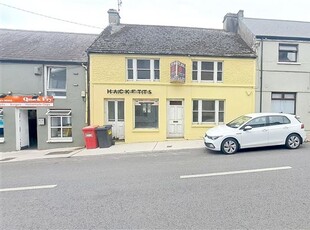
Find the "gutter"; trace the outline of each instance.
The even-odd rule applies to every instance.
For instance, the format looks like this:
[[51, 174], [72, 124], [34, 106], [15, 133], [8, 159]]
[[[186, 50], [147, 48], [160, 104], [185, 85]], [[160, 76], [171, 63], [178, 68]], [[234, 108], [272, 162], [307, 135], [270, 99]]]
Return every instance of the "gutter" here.
[[258, 111], [262, 112], [262, 102], [263, 96], [262, 98], [263, 86], [263, 38], [261, 38], [261, 46], [260, 61], [260, 110]]
[[90, 125], [90, 95], [89, 97], [90, 91], [90, 67], [89, 69], [90, 65], [90, 59], [89, 52], [87, 52], [87, 56], [88, 60], [87, 65], [86, 82], [86, 118], [87, 116], [86, 120], [88, 125]]
[[262, 39], [265, 38], [263, 39], [278, 40], [282, 40], [286, 41], [284, 40], [295, 41], [310, 41], [310, 37], [296, 37], [280, 36], [276, 36], [256, 35], [257, 40], [258, 39]]

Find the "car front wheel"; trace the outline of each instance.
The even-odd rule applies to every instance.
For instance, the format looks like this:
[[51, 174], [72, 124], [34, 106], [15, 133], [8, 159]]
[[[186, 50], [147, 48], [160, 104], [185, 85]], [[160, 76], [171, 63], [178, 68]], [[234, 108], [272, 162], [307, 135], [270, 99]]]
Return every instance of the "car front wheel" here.
[[291, 134], [287, 137], [286, 142], [286, 144], [285, 144], [287, 148], [292, 149], [297, 149], [301, 144], [301, 140], [299, 136], [300, 135], [295, 134]]
[[235, 139], [231, 138], [229, 138], [225, 139], [222, 143], [221, 147], [221, 151], [226, 154], [233, 154], [237, 152], [238, 150], [238, 143]]

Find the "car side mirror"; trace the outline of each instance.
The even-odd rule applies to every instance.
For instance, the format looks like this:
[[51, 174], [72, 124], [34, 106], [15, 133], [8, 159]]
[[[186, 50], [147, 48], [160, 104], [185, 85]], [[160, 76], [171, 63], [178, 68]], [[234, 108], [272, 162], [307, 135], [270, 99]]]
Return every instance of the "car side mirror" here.
[[252, 127], [250, 126], [245, 126], [243, 130], [246, 131], [248, 131], [252, 129]]

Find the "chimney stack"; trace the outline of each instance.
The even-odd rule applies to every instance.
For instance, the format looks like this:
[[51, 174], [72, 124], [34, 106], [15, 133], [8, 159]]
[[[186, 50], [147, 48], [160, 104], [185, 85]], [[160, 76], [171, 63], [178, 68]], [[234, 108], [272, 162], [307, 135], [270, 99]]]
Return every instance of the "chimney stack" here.
[[113, 9], [109, 9], [108, 11], [109, 17], [109, 24], [112, 25], [119, 25], [120, 23], [120, 19], [119, 12], [117, 10]]
[[223, 24], [223, 29], [226, 31], [236, 33], [238, 32], [239, 20], [243, 20], [242, 19], [244, 16], [244, 11], [242, 10], [238, 10], [240, 11], [236, 14], [231, 13], [227, 13], [224, 17]]

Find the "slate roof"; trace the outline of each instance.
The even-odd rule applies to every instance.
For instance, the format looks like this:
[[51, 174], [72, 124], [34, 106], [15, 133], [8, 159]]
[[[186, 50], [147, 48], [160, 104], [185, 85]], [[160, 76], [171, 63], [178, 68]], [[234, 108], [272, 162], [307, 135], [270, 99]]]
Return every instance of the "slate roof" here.
[[61, 62], [74, 62], [76, 63], [87, 62], [87, 55], [86, 50], [92, 43], [98, 35], [92, 34], [69, 33], [65, 32], [30, 31], [20, 30], [0, 29], [0, 60], [20, 61], [38, 61]]
[[282, 20], [266, 19], [244, 18], [242, 20], [245, 25], [251, 30], [253, 34], [257, 36], [276, 37], [281, 37], [302, 38], [309, 38], [310, 40], [310, 22], [292, 21]]
[[99, 36], [95, 42], [91, 46], [88, 50], [91, 53], [133, 54], [160, 55], [179, 55], [223, 57], [256, 57], [253, 52], [241, 38], [239, 35], [222, 30], [216, 29], [197, 28], [185, 27], [165, 26], [122, 24], [106, 27], [104, 31]]

